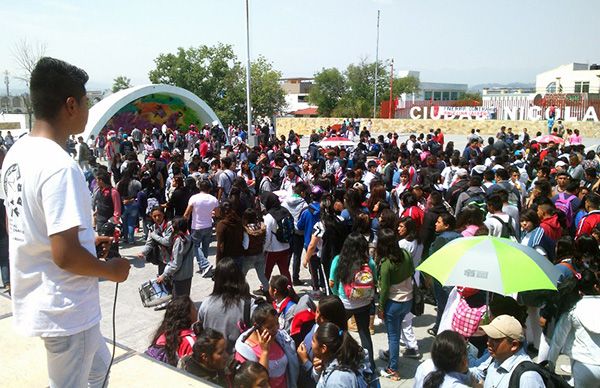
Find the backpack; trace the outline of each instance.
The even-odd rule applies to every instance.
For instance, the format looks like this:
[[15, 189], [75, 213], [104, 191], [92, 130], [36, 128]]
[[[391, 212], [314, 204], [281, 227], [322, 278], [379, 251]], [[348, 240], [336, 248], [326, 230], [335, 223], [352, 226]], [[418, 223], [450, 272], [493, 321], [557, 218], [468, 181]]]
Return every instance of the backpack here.
[[510, 388], [518, 388], [520, 385], [520, 379], [522, 374], [529, 371], [534, 371], [540, 375], [546, 388], [569, 388], [570, 386], [563, 378], [547, 368], [547, 361], [537, 364], [530, 361], [523, 361], [514, 368], [511, 374], [508, 386]]
[[484, 216], [484, 218], [487, 214], [487, 204], [485, 194], [484, 192], [480, 192], [475, 194], [471, 196], [464, 202], [463, 207], [463, 208], [469, 205], [472, 205], [476, 207], [481, 211]]
[[153, 208], [159, 206], [160, 204], [157, 198], [155, 197], [149, 197], [147, 200], [147, 205], [145, 210], [145, 214], [148, 216], [150, 216]]
[[277, 228], [275, 232], [272, 232], [275, 236], [278, 241], [282, 243], [290, 243], [295, 230], [294, 221], [293, 217], [287, 209], [283, 208], [286, 211], [278, 217], [276, 217], [271, 213], [277, 224]]
[[341, 252], [342, 246], [347, 236], [350, 232], [349, 227], [342, 222], [336, 215], [333, 221], [333, 223], [325, 225], [323, 222], [324, 231], [322, 239], [321, 260], [324, 263], [331, 263], [335, 256], [337, 256]]
[[355, 273], [350, 284], [343, 284], [344, 291], [349, 300], [358, 300], [373, 299], [375, 292], [375, 285], [373, 272], [368, 264], [364, 262]]
[[567, 227], [569, 229], [572, 227], [574, 218], [573, 209], [571, 203], [576, 197], [574, 194], [566, 198], [564, 193], [559, 193], [558, 198], [555, 203], [555, 207], [559, 210], [565, 214]]
[[502, 225], [502, 229], [500, 237], [505, 238], [507, 238], [515, 242], [519, 242], [518, 241], [515, 230], [512, 225], [512, 217], [509, 216], [509, 221], [507, 222], [503, 221], [500, 217], [496, 216], [491, 217], [499, 221]]

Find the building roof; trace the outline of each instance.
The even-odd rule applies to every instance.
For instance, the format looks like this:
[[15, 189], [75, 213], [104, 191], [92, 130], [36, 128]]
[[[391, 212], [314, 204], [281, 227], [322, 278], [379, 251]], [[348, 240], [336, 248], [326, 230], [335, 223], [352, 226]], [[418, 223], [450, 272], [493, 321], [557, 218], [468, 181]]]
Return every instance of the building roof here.
[[317, 109], [319, 108], [313, 107], [308, 107], [310, 108], [301, 109], [290, 113], [293, 115], [300, 115], [304, 116], [309, 115], [316, 115], [318, 114]]

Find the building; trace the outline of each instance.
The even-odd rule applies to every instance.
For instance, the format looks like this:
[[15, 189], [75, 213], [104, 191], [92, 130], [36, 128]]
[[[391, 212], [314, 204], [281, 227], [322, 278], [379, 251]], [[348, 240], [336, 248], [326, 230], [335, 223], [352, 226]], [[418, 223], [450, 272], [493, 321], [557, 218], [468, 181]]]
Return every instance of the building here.
[[567, 121], [592, 120], [596, 121], [596, 113], [600, 107], [600, 66], [577, 63], [569, 63], [541, 73], [536, 76], [536, 84], [535, 89], [510, 89], [506, 88], [494, 89], [484, 89], [482, 93], [482, 104], [484, 108], [497, 110], [497, 119], [522, 120], [533, 120], [546, 119], [551, 105], [555, 105], [557, 112], [557, 117]]
[[314, 80], [313, 78], [298, 77], [294, 78], [283, 78], [278, 81], [285, 93], [285, 99], [287, 106], [286, 113], [293, 114], [298, 111], [305, 110], [311, 108], [317, 108], [316, 106], [309, 104], [308, 97], [310, 89], [313, 84]]
[[[403, 94], [400, 98], [400, 104], [407, 101], [454, 101], [462, 98], [463, 94], [467, 92], [468, 88], [468, 84], [447, 83], [443, 83], [420, 81], [418, 91], [410, 94]], [[420, 80], [420, 72], [411, 70], [401, 70], [395, 74], [398, 78], [402, 78], [410, 76]]]
[[536, 92], [540, 94], [551, 93], [583, 93], [600, 94], [600, 65], [592, 64], [592, 65], [580, 63], [569, 63], [571, 64], [562, 65], [555, 68], [539, 74], [536, 77]]

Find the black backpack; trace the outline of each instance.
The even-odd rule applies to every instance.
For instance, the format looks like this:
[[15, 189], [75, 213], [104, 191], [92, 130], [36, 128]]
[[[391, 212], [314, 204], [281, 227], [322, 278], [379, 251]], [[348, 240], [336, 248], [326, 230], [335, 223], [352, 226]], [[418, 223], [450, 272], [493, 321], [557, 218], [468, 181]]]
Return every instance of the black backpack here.
[[472, 205], [476, 207], [481, 211], [484, 216], [484, 218], [487, 214], [487, 207], [486, 196], [484, 192], [479, 192], [471, 196], [464, 202], [463, 207], [463, 208], [467, 206]]
[[292, 239], [295, 230], [293, 217], [289, 211], [281, 206], [277, 213], [271, 213], [277, 224], [277, 228], [273, 233], [278, 241], [282, 243], [290, 243]]
[[499, 221], [502, 225], [502, 229], [500, 237], [505, 238], [507, 238], [518, 242], [517, 236], [514, 228], [512, 225], [512, 217], [509, 216], [509, 221], [507, 222], [503, 221], [500, 217], [496, 216], [491, 217]]
[[520, 385], [520, 379], [522, 374], [529, 371], [534, 371], [540, 375], [546, 388], [571, 388], [571, 386], [559, 375], [547, 368], [547, 360], [539, 364], [529, 361], [523, 361], [514, 368], [510, 378], [508, 388], [518, 388]]

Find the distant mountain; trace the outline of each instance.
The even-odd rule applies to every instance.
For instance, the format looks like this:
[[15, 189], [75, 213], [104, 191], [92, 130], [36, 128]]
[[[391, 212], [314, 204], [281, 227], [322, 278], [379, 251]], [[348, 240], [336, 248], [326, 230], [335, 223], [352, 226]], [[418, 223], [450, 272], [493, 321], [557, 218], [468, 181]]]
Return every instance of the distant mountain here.
[[535, 83], [528, 83], [514, 82], [512, 83], [504, 84], [494, 83], [490, 83], [473, 85], [469, 87], [469, 91], [478, 92], [485, 88], [512, 88], [516, 89], [521, 88], [535, 88]]

